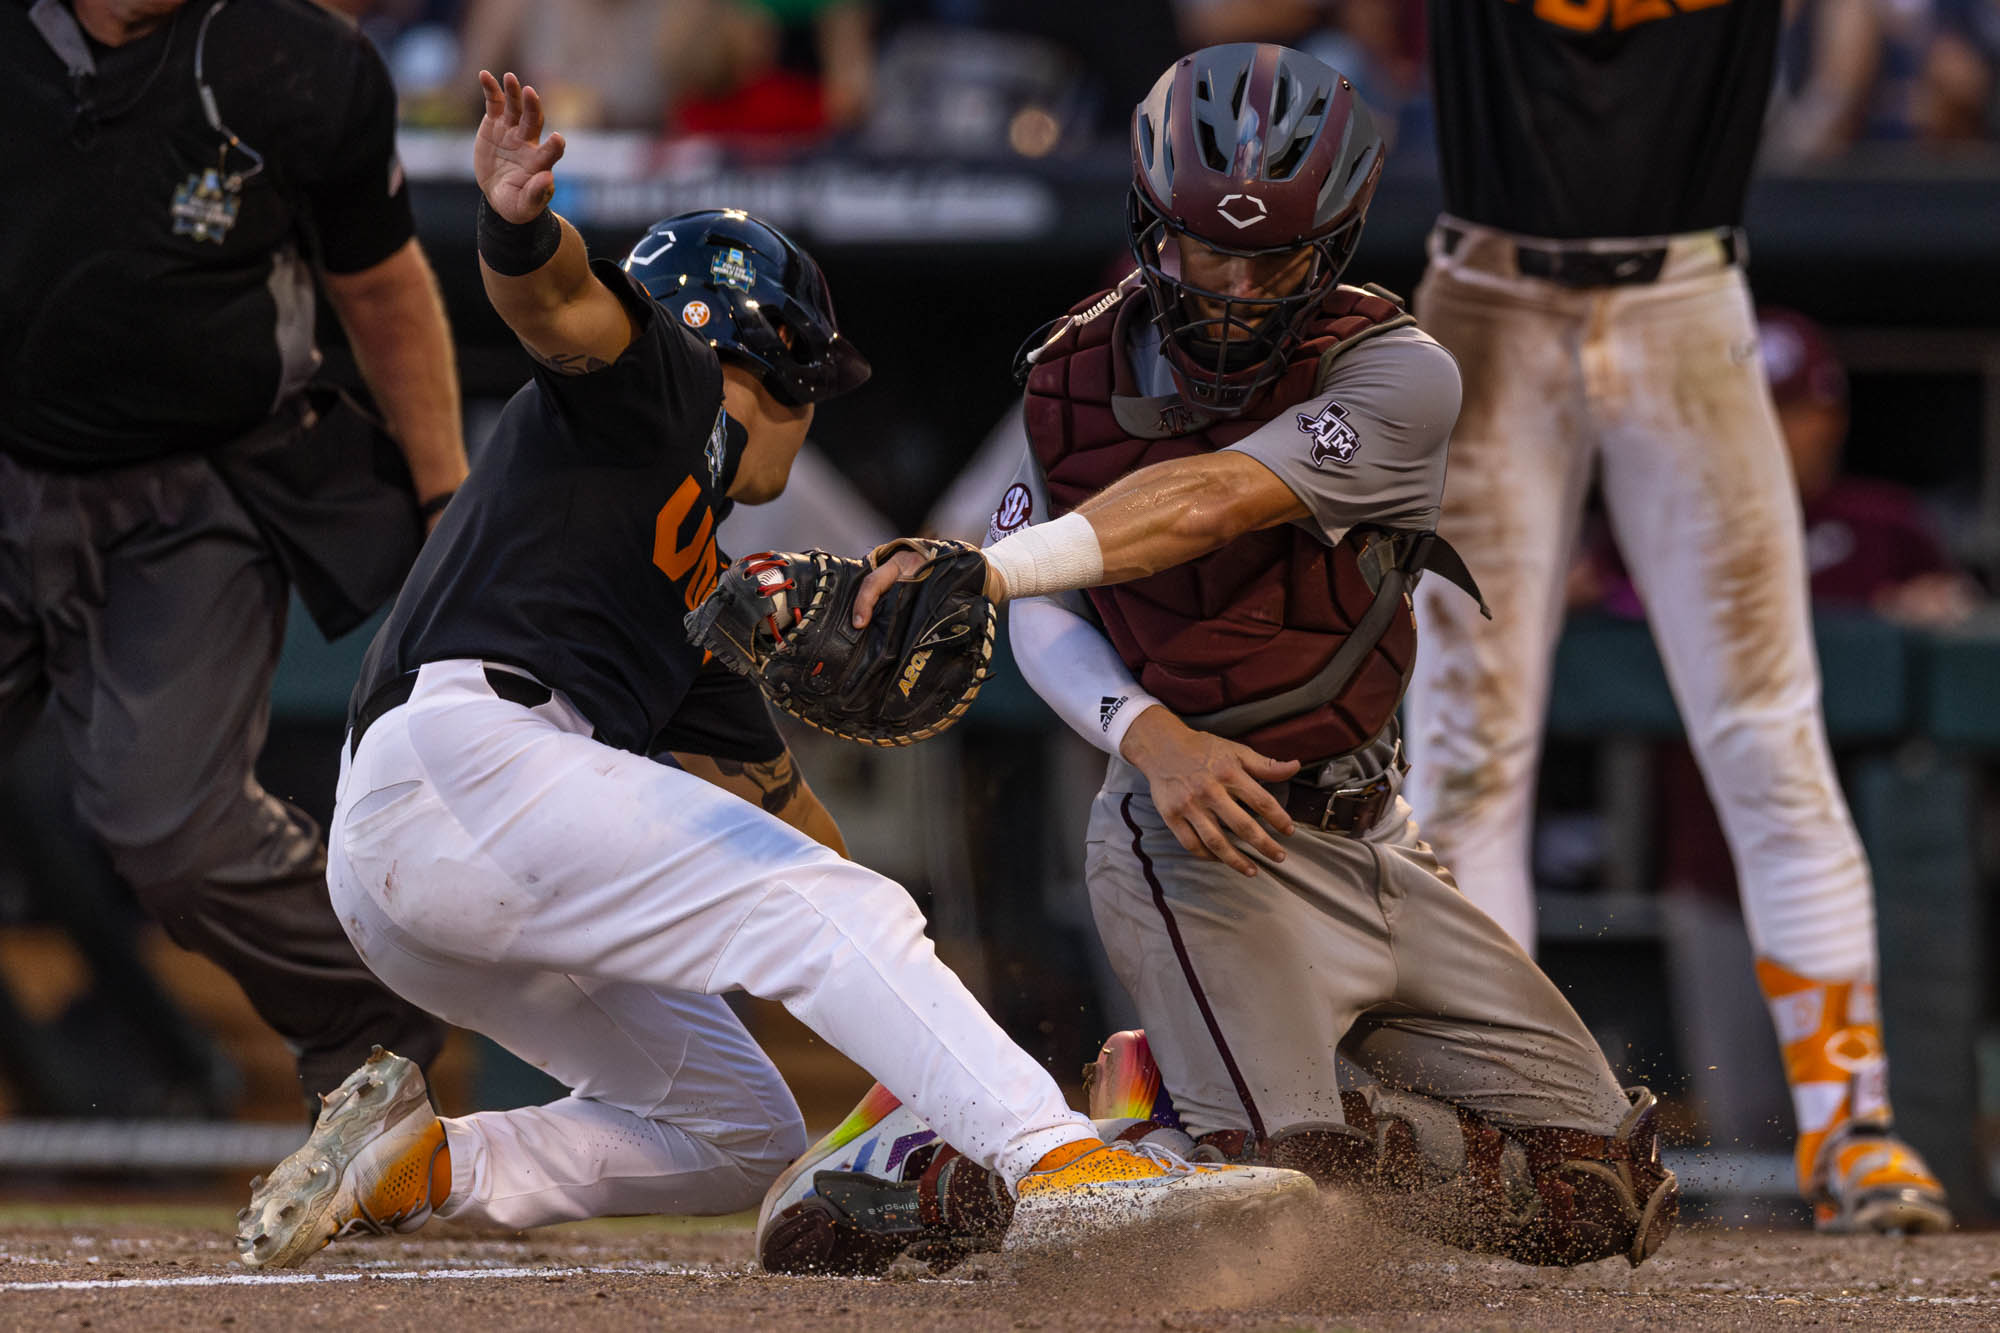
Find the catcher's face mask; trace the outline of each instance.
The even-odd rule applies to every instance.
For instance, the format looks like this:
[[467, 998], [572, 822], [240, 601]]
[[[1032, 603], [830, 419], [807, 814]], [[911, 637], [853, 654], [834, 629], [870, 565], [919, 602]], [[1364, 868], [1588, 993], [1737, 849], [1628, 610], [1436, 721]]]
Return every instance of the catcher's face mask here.
[[[1175, 62], [1135, 110], [1132, 131], [1133, 182], [1127, 217], [1129, 243], [1151, 296], [1166, 359], [1184, 399], [1217, 416], [1241, 413], [1280, 372], [1324, 296], [1331, 291], [1356, 244], [1381, 167], [1384, 143], [1347, 79], [1316, 59], [1277, 45], [1240, 43], [1205, 48]], [[1251, 292], [1235, 284], [1205, 285], [1201, 275], [1183, 271], [1182, 250], [1196, 241], [1219, 256], [1282, 267], [1304, 250], [1312, 257], [1289, 290]]]

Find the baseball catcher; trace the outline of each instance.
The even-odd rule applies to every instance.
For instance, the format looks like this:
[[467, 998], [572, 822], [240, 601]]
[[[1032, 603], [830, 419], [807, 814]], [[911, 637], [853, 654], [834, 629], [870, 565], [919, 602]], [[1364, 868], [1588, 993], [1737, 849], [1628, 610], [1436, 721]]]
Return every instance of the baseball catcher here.
[[[1435, 532], [1460, 384], [1454, 362], [1379, 288], [1340, 285], [1382, 164], [1383, 142], [1347, 78], [1281, 46], [1238, 44], [1200, 50], [1166, 71], [1134, 115], [1130, 235], [1136, 271], [1032, 340], [1024, 359], [1027, 458], [993, 518], [984, 592], [1013, 603], [1011, 641], [1025, 676], [1062, 719], [1112, 756], [1091, 820], [1085, 879], [1104, 946], [1146, 1025], [1109, 1041], [1094, 1071], [1091, 1111], [1106, 1134], [1177, 1146], [1209, 1161], [1291, 1165], [1335, 1185], [1387, 1195], [1393, 1218], [1453, 1243], [1547, 1265], [1653, 1254], [1676, 1221], [1677, 1182], [1660, 1163], [1655, 1099], [1644, 1088], [1624, 1089], [1563, 996], [1501, 928], [1463, 896], [1410, 820], [1395, 713], [1417, 654], [1409, 593], [1426, 568], [1478, 599], [1471, 577]], [[759, 1255], [772, 1270], [865, 1270], [905, 1251], [945, 1257], [997, 1242], [1011, 1207], [1001, 1184], [880, 1087], [837, 1132], [806, 1153], [764, 1200]], [[859, 615], [925, 568], [920, 552], [890, 551], [859, 590]], [[1337, 1050], [1373, 1080], [1342, 1088]]]

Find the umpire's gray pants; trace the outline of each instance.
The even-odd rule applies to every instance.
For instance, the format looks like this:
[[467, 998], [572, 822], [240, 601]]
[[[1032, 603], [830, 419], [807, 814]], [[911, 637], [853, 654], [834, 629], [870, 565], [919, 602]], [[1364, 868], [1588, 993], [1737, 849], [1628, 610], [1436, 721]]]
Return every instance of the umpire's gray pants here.
[[252, 770], [267, 730], [270, 686], [282, 638], [288, 595], [285, 580], [250, 519], [205, 460], [191, 456], [89, 474], [48, 473], [0, 455], [0, 756], [41, 708], [49, 707], [76, 773], [76, 808], [140, 899], [178, 944], [213, 959], [237, 980], [258, 1012], [293, 1047], [307, 1092], [331, 1091], [377, 1041], [426, 1064], [442, 1045], [443, 1026], [385, 989], [360, 962], [328, 903], [323, 842], [309, 817], [261, 789]]
[[1086, 877], [1099, 930], [1114, 968], [1136, 1004], [1166, 1084], [1190, 1134], [1248, 1129], [1262, 1136], [1302, 1122], [1343, 1122], [1335, 1048], [1384, 1083], [1445, 1100], [1483, 1115], [1500, 1128], [1567, 1127], [1609, 1136], [1630, 1107], [1597, 1044], [1560, 992], [1499, 926], [1463, 897], [1425, 844], [1400, 797], [1382, 823], [1360, 840], [1301, 828], [1285, 842], [1286, 860], [1275, 864], [1250, 853], [1260, 872], [1252, 878], [1186, 852], [1158, 815], [1141, 774], [1116, 759], [1091, 817]]

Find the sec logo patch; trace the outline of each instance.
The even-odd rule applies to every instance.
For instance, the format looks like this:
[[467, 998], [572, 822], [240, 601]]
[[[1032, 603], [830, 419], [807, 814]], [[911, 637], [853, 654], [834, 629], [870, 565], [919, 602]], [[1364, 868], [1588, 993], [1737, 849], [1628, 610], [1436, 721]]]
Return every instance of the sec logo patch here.
[[1032, 497], [1027, 485], [1016, 482], [1008, 488], [991, 519], [986, 539], [988, 545], [1026, 525], [1032, 515]]
[[686, 325], [693, 328], [703, 327], [710, 321], [711, 313], [709, 306], [703, 301], [695, 300], [690, 302], [682, 309], [681, 318]]

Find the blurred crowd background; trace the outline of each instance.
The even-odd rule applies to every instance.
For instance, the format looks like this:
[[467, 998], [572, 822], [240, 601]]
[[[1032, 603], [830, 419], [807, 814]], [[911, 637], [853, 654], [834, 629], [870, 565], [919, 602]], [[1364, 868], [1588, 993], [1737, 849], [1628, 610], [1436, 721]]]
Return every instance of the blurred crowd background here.
[[[464, 94], [478, 68], [509, 66], [546, 93], [553, 120], [574, 127], [797, 142], [851, 136], [866, 145], [911, 150], [1040, 156], [1095, 134], [1122, 132], [1129, 106], [1177, 51], [1228, 41], [1277, 41], [1308, 51], [1352, 77], [1368, 102], [1410, 135], [1425, 124], [1424, 13], [1419, 0], [774, 0], [330, 0], [360, 23], [390, 60], [412, 125], [446, 126], [476, 123], [476, 103]], [[1861, 142], [1920, 143], [1932, 148], [1991, 141], [2000, 125], [1994, 73], [2000, 57], [2000, 10], [1989, 0], [1785, 0], [1791, 13], [1768, 141], [1774, 163], [1824, 161]]]
[[[730, 520], [726, 547], [819, 544], [850, 551], [916, 527], [977, 539], [1018, 455], [1008, 418], [1012, 351], [1036, 327], [1120, 272], [1129, 108], [1178, 53], [1217, 41], [1276, 40], [1309, 50], [1349, 75], [1394, 134], [1393, 158], [1351, 277], [1410, 291], [1437, 202], [1420, 0], [328, 0], [371, 35], [397, 79], [418, 222], [454, 319], [472, 452], [527, 364], [483, 303], [473, 262], [469, 132], [479, 116], [475, 71], [512, 69], [537, 87], [572, 147], [555, 202], [601, 253], [620, 253], [653, 217], [697, 206], [742, 205], [792, 230], [822, 258], [847, 332], [876, 362], [874, 382], [824, 413], [786, 499]], [[1998, 949], [1984, 903], [2000, 879], [1993, 758], [2000, 753], [2000, 625], [1988, 611], [2000, 550], [2000, 0], [1802, 0], [1792, 3], [1749, 224], [1766, 364], [1794, 453], [1808, 525], [1832, 733], [1878, 875], [1894, 1087], [1905, 1125], [1973, 1217], [2000, 1188], [2000, 1002], [1988, 981]], [[1544, 958], [1621, 1068], [1671, 1095], [1681, 1141], [1735, 1155], [1770, 1150], [1769, 1195], [1784, 1196], [1788, 1109], [1721, 845], [1613, 545], [1599, 533], [1579, 551], [1571, 589], [1576, 613], [1558, 669], [1536, 847]], [[942, 951], [1021, 1041], [1068, 1078], [1130, 1011], [1098, 960], [1080, 883], [1083, 815], [1102, 763], [1004, 672], [963, 727], [940, 741], [889, 756], [795, 736], [809, 773], [862, 859], [906, 882], [929, 909]], [[175, 951], [141, 920], [97, 851], [76, 835], [46, 746], [0, 772], [0, 1106], [14, 1117], [297, 1118], [288, 1059], [212, 967]], [[263, 773], [267, 786], [325, 816], [348, 689], [367, 631], [327, 646], [295, 615]], [[867, 1081], [772, 1009], [755, 1016], [816, 1126], [834, 1121]], [[541, 1099], [534, 1076], [467, 1039], [436, 1081], [449, 1110]]]

